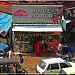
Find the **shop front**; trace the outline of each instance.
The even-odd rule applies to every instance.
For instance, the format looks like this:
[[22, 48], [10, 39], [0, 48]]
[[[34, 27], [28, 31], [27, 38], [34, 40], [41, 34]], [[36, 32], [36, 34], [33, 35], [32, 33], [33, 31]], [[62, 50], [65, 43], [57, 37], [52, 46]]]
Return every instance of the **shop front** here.
[[[24, 6], [19, 5], [15, 5], [14, 7], [13, 5], [13, 23], [12, 34], [13, 32], [12, 37], [13, 47], [14, 51], [27, 52], [31, 52], [36, 50], [35, 47], [36, 44], [40, 41], [44, 40], [44, 43], [48, 44], [47, 45], [47, 49], [49, 49], [49, 46], [53, 45], [54, 46], [58, 45], [58, 44], [60, 41], [62, 37], [62, 28], [61, 23], [62, 19], [61, 21], [62, 13], [62, 7], [64, 6], [60, 5], [39, 5], [41, 6], [37, 5], [24, 5], [26, 6], [22, 5]], [[24, 7], [26, 8], [23, 8]]]
[[[44, 40], [47, 45], [47, 49], [49, 49], [50, 46], [57, 46], [61, 40], [62, 36], [62, 27], [60, 26], [48, 26], [51, 28], [27, 28], [24, 26], [28, 24], [24, 24], [23, 28], [22, 26], [17, 26], [13, 27], [12, 32], [13, 30], [13, 38], [14, 44], [13, 42], [14, 46], [14, 50], [17, 51], [15, 50], [22, 52], [30, 52], [35, 51], [35, 44], [39, 42], [40, 41]], [[30, 24], [33, 25], [35, 24]], [[45, 25], [47, 24], [42, 24]], [[38, 25], [40, 25], [39, 23]]]

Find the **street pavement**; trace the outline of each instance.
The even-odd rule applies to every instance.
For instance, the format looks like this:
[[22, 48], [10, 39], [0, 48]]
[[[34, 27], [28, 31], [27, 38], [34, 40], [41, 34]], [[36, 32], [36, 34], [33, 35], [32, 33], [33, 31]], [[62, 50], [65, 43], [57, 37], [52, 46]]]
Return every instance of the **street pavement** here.
[[[36, 72], [37, 63], [38, 65], [39, 63], [42, 59], [52, 58], [56, 57], [56, 54], [55, 53], [51, 53], [43, 54], [42, 52], [40, 57], [36, 56], [35, 52], [31, 52], [33, 53], [23, 53], [24, 63], [24, 68], [27, 72], [31, 74], [35, 74]], [[14, 57], [19, 61], [19, 56], [16, 54]], [[75, 51], [74, 53], [74, 57], [73, 57], [75, 61]]]

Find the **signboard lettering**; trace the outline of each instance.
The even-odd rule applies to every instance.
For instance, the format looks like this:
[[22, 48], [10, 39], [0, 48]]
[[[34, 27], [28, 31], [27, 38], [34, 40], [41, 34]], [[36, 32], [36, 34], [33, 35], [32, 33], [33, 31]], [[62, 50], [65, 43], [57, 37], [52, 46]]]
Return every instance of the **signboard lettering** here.
[[13, 22], [16, 23], [42, 23], [40, 24], [44, 23], [48, 24], [46, 23], [53, 24], [60, 24], [62, 19], [62, 16], [63, 12], [62, 14], [63, 10], [63, 6], [61, 5], [54, 5], [56, 6], [52, 5], [24, 5], [22, 6], [18, 5], [14, 5], [13, 8], [13, 13], [12, 11], [13, 15]]

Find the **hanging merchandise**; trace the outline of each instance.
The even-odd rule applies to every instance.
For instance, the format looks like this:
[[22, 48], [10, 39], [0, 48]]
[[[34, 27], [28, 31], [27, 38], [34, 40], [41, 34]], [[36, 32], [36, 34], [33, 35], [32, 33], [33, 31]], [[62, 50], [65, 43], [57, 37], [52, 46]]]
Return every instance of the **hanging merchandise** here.
[[27, 45], [25, 44], [21, 44], [21, 47], [20, 52], [27, 52], [28, 50]]

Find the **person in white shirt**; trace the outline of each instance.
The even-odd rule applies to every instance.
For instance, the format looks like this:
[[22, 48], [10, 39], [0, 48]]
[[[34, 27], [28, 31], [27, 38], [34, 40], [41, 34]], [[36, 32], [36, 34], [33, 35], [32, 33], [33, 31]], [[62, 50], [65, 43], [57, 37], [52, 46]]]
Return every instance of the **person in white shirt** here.
[[13, 56], [13, 52], [11, 48], [9, 48], [8, 55], [9, 58], [12, 58]]
[[62, 44], [60, 42], [58, 45], [58, 49], [60, 52], [61, 54], [62, 52]]
[[12, 58], [12, 50], [9, 50], [9, 58]]

